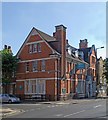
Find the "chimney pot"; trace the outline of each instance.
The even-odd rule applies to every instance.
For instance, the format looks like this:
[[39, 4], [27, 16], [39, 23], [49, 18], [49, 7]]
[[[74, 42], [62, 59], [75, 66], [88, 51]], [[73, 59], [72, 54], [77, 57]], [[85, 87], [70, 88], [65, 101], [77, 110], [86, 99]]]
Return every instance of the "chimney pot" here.
[[7, 49], [7, 45], [4, 45], [4, 49]]
[[8, 46], [8, 49], [11, 49], [11, 46]]
[[55, 31], [53, 34], [53, 37], [55, 37]]

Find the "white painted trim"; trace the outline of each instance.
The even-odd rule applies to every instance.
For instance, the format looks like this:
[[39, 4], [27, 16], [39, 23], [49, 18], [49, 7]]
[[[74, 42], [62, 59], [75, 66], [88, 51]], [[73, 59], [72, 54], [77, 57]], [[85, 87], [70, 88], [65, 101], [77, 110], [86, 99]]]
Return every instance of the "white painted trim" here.
[[22, 80], [16, 80], [16, 82], [24, 82], [25, 80], [26, 79]]
[[9, 83], [12, 84], [16, 84], [16, 82], [11, 82], [13, 83]]
[[38, 60], [36, 61], [41, 60], [45, 60], [54, 59], [58, 59], [55, 57], [56, 58], [52, 58], [48, 57], [50, 58], [42, 58], [38, 59], [26, 60], [20, 61], [17, 63], [29, 62], [34, 61]]
[[[16, 80], [18, 82], [28, 80], [46, 80], [44, 81], [51, 80], [57, 80], [57, 78], [31, 78], [33, 79], [28, 79]], [[61, 78], [58, 78], [59, 81]]]
[[[43, 71], [33, 71], [31, 72], [27, 71], [26, 73], [26, 71], [22, 73], [16, 73], [19, 75], [28, 73], [32, 74], [37, 73], [46, 73], [47, 72], [49, 74], [53, 72], [54, 73], [58, 72], [56, 71], [54, 70], [45, 71], [47, 70]], [[60, 72], [59, 70], [58, 73], [59, 72]]]
[[65, 79], [67, 80], [71, 80], [71, 78], [69, 79]]
[[72, 81], [78, 81], [76, 82], [80, 81], [84, 81], [85, 82], [87, 80], [76, 79], [78, 80], [72, 79]]
[[95, 68], [90, 66], [89, 68], [96, 70]]
[[93, 54], [90, 55], [93, 56], [96, 58], [97, 57]]
[[35, 94], [42, 95], [46, 95], [43, 93], [23, 93], [26, 95], [37, 95]]
[[26, 43], [26, 45], [32, 45], [30, 44], [41, 43], [45, 41], [43, 40], [39, 40], [41, 41], [31, 42]]

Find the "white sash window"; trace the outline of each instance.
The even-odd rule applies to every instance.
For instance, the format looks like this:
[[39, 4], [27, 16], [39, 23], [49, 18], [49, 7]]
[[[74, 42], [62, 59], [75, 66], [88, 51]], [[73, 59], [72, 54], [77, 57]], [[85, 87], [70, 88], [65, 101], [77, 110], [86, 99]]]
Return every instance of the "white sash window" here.
[[25, 80], [25, 94], [45, 94], [45, 80]]

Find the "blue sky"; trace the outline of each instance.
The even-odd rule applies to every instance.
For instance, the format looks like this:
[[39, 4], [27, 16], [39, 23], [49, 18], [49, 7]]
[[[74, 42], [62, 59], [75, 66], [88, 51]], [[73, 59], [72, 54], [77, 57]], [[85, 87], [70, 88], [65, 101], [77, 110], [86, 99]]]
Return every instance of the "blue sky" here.
[[51, 3], [45, 2], [38, 3], [40, 2], [20, 2], [3, 2], [2, 5], [2, 47], [6, 44], [12, 46], [13, 53], [16, 54], [24, 41], [32, 28], [33, 27], [35, 27], [40, 30], [51, 35], [52, 35], [55, 30], [55, 26], [61, 24], [62, 24], [67, 27], [67, 38], [70, 44], [73, 46], [78, 48], [80, 39], [88, 39], [88, 46], [95, 44], [96, 49], [97, 48], [103, 46], [105, 47], [104, 49], [98, 49], [98, 57], [102, 56], [104, 59], [106, 55], [106, 3], [98, 2], [55, 2]]

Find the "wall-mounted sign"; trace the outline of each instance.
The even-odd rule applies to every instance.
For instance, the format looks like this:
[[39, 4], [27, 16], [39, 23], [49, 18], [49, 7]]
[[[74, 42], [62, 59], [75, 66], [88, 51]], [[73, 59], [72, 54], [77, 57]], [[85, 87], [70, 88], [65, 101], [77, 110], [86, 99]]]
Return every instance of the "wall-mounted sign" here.
[[80, 63], [76, 65], [76, 68], [79, 69], [84, 69], [85, 68], [85, 64], [84, 63]]
[[62, 88], [62, 93], [65, 94], [66, 94], [66, 88]]

